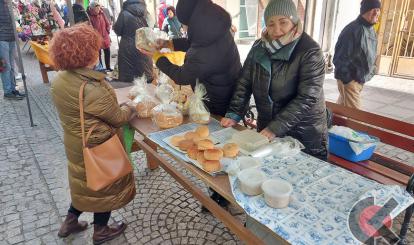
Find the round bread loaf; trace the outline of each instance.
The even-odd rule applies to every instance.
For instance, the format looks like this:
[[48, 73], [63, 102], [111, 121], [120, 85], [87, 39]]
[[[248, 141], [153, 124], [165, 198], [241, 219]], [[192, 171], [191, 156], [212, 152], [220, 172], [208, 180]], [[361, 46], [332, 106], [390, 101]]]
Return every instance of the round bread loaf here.
[[190, 159], [197, 160], [197, 157], [200, 151], [198, 150], [196, 146], [192, 147], [187, 150], [187, 154]]
[[192, 140], [196, 137], [198, 137], [198, 134], [195, 132], [187, 132], [186, 134], [185, 132], [185, 136], [184, 134], [185, 139], [190, 140]]
[[193, 141], [191, 140], [183, 140], [179, 142], [179, 146], [178, 146], [180, 150], [185, 151], [186, 151], [191, 148], [194, 147], [195, 147], [195, 145]]
[[223, 146], [224, 157], [232, 158], [236, 157], [239, 152], [239, 146], [235, 143], [228, 143]]
[[209, 128], [206, 126], [199, 126], [195, 131], [199, 136], [203, 138], [207, 138], [209, 135]]
[[173, 136], [170, 140], [170, 142], [173, 146], [178, 147], [180, 142], [186, 139], [185, 138], [184, 136]]
[[197, 157], [196, 161], [197, 160], [202, 166], [206, 160], [205, 160], [204, 156], [204, 152], [202, 151], [198, 151]]
[[203, 150], [214, 149], [214, 145], [212, 141], [208, 139], [204, 139], [197, 142], [198, 151], [199, 150]]
[[220, 149], [208, 149], [210, 150], [205, 150], [204, 152], [204, 156], [206, 160], [216, 160], [216, 161], [220, 160], [223, 156], [223, 151]]
[[183, 118], [182, 114], [174, 115], [168, 115], [162, 112], [159, 112], [155, 117], [155, 121], [159, 128], [171, 128], [176, 127], [182, 124], [183, 120]]
[[220, 161], [214, 160], [213, 161], [209, 160], [205, 160], [203, 165], [202, 165], [204, 170], [211, 173], [214, 172], [216, 172], [221, 170], [221, 166]]

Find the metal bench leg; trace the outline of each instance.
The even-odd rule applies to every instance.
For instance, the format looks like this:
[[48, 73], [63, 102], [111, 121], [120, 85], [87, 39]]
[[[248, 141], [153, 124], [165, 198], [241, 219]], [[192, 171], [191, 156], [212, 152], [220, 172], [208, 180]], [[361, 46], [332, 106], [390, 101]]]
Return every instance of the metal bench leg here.
[[[407, 245], [409, 244], [406, 238], [411, 218], [413, 214], [414, 208], [414, 204], [412, 205], [406, 209], [405, 214], [404, 220], [400, 231], [400, 240], [399, 245]], [[406, 190], [412, 195], [414, 196], [414, 174], [413, 174], [408, 182]]]

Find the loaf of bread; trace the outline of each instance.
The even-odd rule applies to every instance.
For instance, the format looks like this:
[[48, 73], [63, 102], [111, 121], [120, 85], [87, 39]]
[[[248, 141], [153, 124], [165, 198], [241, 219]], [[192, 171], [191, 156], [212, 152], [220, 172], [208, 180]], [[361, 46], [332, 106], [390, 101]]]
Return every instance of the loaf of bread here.
[[236, 157], [239, 152], [239, 146], [235, 143], [228, 143], [223, 146], [223, 149], [224, 157], [232, 158]]
[[209, 128], [206, 126], [200, 126], [198, 127], [197, 127], [195, 131], [199, 136], [203, 138], [207, 138], [209, 135]]
[[210, 173], [219, 171], [221, 170], [221, 166], [220, 161], [214, 160], [213, 161], [209, 160], [205, 160], [203, 165], [202, 166], [204, 170]]
[[185, 139], [190, 140], [192, 140], [196, 137], [198, 137], [198, 134], [194, 132], [188, 132], [184, 135]]
[[173, 136], [170, 140], [170, 142], [173, 146], [178, 147], [180, 142], [186, 139], [185, 138], [184, 136]]
[[156, 115], [155, 116], [155, 121], [158, 126], [159, 127], [163, 129], [172, 128], [176, 127], [182, 124], [183, 120], [183, 118], [182, 114], [169, 114], [161, 112]]
[[136, 110], [139, 118], [148, 118], [152, 116], [152, 109], [158, 104], [154, 101], [142, 101], [136, 105]]
[[196, 146], [192, 147], [187, 150], [187, 154], [190, 159], [197, 160], [197, 157], [200, 151], [198, 150]]
[[195, 147], [195, 145], [193, 141], [191, 140], [182, 140], [184, 141], [180, 141], [178, 146], [180, 150], [185, 151], [186, 151], [191, 148], [194, 147]]
[[214, 145], [212, 141], [208, 139], [204, 139], [197, 142], [198, 151], [199, 150], [203, 150], [214, 149]]
[[216, 161], [220, 160], [223, 156], [223, 151], [220, 149], [209, 149], [204, 151], [204, 158], [207, 160], [216, 160]]
[[203, 167], [204, 162], [206, 161], [204, 157], [204, 153], [203, 151], [199, 151], [197, 155], [197, 160]]

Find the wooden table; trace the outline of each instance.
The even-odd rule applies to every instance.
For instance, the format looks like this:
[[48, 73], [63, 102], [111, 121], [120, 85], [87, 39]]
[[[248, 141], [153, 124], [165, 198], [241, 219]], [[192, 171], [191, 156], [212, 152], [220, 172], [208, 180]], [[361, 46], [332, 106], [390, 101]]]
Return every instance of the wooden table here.
[[[148, 168], [152, 170], [156, 169], [160, 166], [197, 199], [215, 216], [219, 219], [234, 233], [243, 241], [247, 244], [263, 244], [263, 242], [258, 238], [239, 221], [221, 207], [209, 197], [204, 194], [200, 189], [195, 186], [171, 164], [161, 157], [157, 150], [160, 150], [166, 153], [172, 157], [182, 166], [191, 173], [226, 199], [232, 204], [238, 206], [236, 201], [232, 194], [228, 177], [227, 175], [212, 176], [203, 171], [191, 164], [184, 162], [170, 154], [168, 150], [161, 148], [147, 137], [151, 133], [161, 130], [155, 125], [154, 125], [151, 119], [144, 119], [134, 118], [130, 123], [135, 130], [142, 135], [144, 139], [139, 141], [138, 143], [141, 148], [146, 154]], [[128, 87], [115, 90], [120, 104], [128, 101], [127, 95], [130, 88]], [[276, 238], [280, 240], [281, 244], [289, 244], [273, 232], [272, 232]], [[189, 123], [188, 118], [186, 118], [183, 123]]]

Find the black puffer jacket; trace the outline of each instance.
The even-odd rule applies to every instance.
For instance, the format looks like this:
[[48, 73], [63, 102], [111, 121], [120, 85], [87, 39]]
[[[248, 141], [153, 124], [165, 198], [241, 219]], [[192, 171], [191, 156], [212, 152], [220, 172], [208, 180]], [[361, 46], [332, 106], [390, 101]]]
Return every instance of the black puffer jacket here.
[[74, 20], [75, 23], [88, 22], [89, 22], [89, 18], [87, 13], [82, 5], [74, 3], [72, 7], [73, 8]]
[[145, 74], [149, 82], [153, 80], [152, 69], [153, 62], [152, 62], [151, 58], [143, 54], [136, 49], [135, 42], [135, 34], [137, 29], [148, 26], [146, 19], [147, 17], [147, 12], [146, 5], [144, 0], [129, 0], [125, 2], [124, 1], [122, 10], [117, 19], [113, 27], [114, 32], [119, 36], [121, 36], [121, 40], [119, 46], [118, 58], [119, 80], [125, 82], [132, 82], [135, 77], [139, 77]]
[[[257, 41], [252, 48], [245, 63], [229, 108], [229, 114], [235, 114], [242, 118], [252, 93], [257, 107], [258, 115], [257, 125], [259, 131], [265, 128], [270, 129], [278, 137], [291, 136], [303, 143], [306, 148], [304, 152], [325, 160], [327, 156], [327, 125], [326, 110], [323, 89], [325, 63], [321, 50], [317, 43], [304, 32], [298, 41], [291, 54], [284, 60], [274, 60], [261, 45], [261, 41]], [[288, 46], [283, 48], [293, 48]]]
[[[234, 40], [230, 32], [231, 22], [230, 16], [224, 9], [208, 0], [198, 0], [192, 11], [181, 11], [180, 1], [177, 5], [177, 16], [180, 21], [184, 20], [182, 23], [187, 23], [185, 20], [188, 19], [188, 35], [188, 39], [173, 39], [175, 51], [186, 51], [185, 61], [183, 66], [177, 66], [173, 64], [165, 57], [161, 57], [157, 62], [159, 69], [166, 74], [178, 84], [195, 86], [197, 77], [205, 85], [209, 100], [206, 104], [210, 111], [215, 114], [224, 116], [226, 112], [235, 87], [236, 82], [241, 69], [240, 57]], [[182, 16], [188, 12], [192, 17]], [[189, 2], [190, 5], [195, 2]]]

